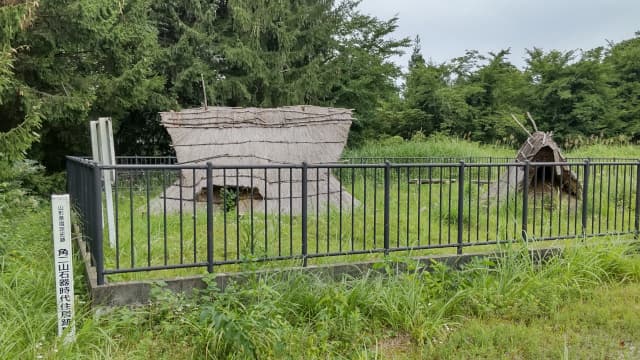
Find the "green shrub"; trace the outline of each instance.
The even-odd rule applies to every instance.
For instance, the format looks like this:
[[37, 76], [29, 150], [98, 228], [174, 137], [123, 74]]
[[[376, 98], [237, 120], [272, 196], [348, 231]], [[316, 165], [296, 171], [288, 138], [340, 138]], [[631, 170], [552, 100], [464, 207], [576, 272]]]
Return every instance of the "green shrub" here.
[[236, 202], [238, 197], [238, 195], [235, 190], [231, 189], [232, 188], [221, 187], [219, 193], [221, 200], [222, 198], [224, 209], [226, 212], [230, 212], [234, 210], [236, 206]]

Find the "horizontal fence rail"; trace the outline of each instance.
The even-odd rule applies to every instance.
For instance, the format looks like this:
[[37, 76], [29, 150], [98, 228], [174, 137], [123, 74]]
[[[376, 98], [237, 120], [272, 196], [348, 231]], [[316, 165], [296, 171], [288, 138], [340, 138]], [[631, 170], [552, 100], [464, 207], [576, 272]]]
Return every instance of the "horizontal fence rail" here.
[[[100, 285], [106, 277], [139, 272], [201, 268], [209, 272], [234, 264], [283, 260], [300, 261], [303, 266], [315, 258], [451, 248], [460, 255], [465, 247], [489, 245], [522, 240], [550, 240], [615, 235], [637, 235], [639, 224], [640, 167], [638, 161], [605, 159], [548, 163], [519, 163], [495, 158], [437, 159], [451, 161], [419, 162], [428, 158], [404, 158], [404, 162], [377, 161], [365, 158], [328, 164], [281, 164], [242, 166], [207, 164], [178, 164], [173, 157], [135, 157], [118, 157], [118, 165], [106, 166], [78, 157], [67, 157], [68, 188]], [[102, 241], [108, 237], [106, 200], [102, 189], [108, 185], [112, 188], [115, 237], [114, 247]], [[111, 184], [104, 184], [104, 179], [111, 179]], [[104, 177], [108, 170], [113, 176]]]

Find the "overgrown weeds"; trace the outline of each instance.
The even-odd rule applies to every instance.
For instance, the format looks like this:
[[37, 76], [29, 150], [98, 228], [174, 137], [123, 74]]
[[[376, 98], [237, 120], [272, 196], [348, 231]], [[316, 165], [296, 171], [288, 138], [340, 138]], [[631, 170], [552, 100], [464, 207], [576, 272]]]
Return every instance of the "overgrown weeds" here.
[[[91, 312], [83, 302], [85, 292], [80, 288], [77, 341], [66, 346], [56, 339], [54, 284], [48, 253], [50, 249], [48, 212], [44, 207], [0, 219], [2, 239], [0, 283], [0, 358], [47, 358], [78, 357], [128, 359], [135, 358], [219, 358], [379, 358], [392, 355], [379, 345], [387, 339], [404, 339], [404, 357], [448, 356], [442, 350], [452, 351], [448, 341], [460, 342], [459, 331], [469, 335], [467, 324], [506, 322], [510, 324], [535, 323], [552, 318], [564, 308], [590, 297], [594, 290], [618, 284], [637, 284], [640, 280], [640, 256], [633, 244], [613, 243], [613, 239], [589, 240], [580, 245], [566, 248], [561, 256], [551, 257], [541, 262], [527, 250], [527, 244], [514, 244], [501, 248], [507, 255], [500, 257], [478, 258], [456, 270], [435, 262], [427, 272], [409, 258], [391, 258], [378, 269], [357, 278], [348, 277], [338, 280], [291, 271], [253, 277], [242, 283], [231, 284], [223, 293], [210, 280], [209, 287], [190, 296], [168, 293], [160, 283], [154, 290], [153, 300], [149, 305], [131, 308], [124, 307], [102, 312]], [[409, 271], [396, 273], [395, 261], [401, 261]], [[82, 283], [80, 271], [76, 271], [77, 285]], [[531, 348], [526, 354], [536, 354]]]
[[[391, 265], [381, 272], [371, 272], [360, 278], [346, 277], [339, 281], [292, 271], [264, 277], [255, 277], [242, 284], [233, 284], [222, 293], [212, 286], [189, 299], [157, 290], [156, 300], [138, 315], [145, 316], [152, 333], [163, 334], [164, 342], [189, 337], [191, 356], [214, 358], [322, 358], [326, 356], [352, 358], [366, 353], [369, 357], [378, 340], [399, 334], [408, 334], [412, 344], [424, 355], [435, 349], [470, 318], [491, 319], [525, 322], [550, 316], [569, 303], [578, 300], [600, 285], [640, 280], [639, 258], [629, 245], [596, 243], [567, 248], [561, 256], [552, 257], [541, 263], [521, 244], [505, 248], [506, 256], [475, 259], [458, 271], [435, 262], [427, 272], [408, 259], [404, 260], [412, 271], [397, 274]], [[132, 334], [134, 338], [142, 334]]]

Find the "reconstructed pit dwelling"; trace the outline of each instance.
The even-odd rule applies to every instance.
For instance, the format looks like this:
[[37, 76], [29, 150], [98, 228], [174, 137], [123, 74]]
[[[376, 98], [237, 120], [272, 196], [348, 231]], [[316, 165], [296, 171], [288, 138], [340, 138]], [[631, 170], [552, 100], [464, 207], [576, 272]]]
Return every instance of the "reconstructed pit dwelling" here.
[[[222, 205], [224, 189], [234, 192], [238, 199], [238, 209], [243, 212], [250, 208], [271, 213], [297, 214], [301, 212], [302, 172], [299, 167], [304, 162], [312, 164], [336, 164], [346, 143], [352, 119], [352, 110], [311, 106], [290, 106], [277, 108], [252, 108], [214, 107], [190, 109], [160, 113], [162, 125], [166, 128], [171, 138], [179, 164], [206, 165], [209, 161], [213, 166], [212, 177], [214, 204]], [[340, 183], [327, 168], [307, 170], [307, 197], [309, 210], [330, 205], [351, 204], [351, 195], [341, 188]], [[206, 170], [182, 170], [180, 179], [166, 190], [166, 211], [179, 211], [181, 198], [183, 207], [192, 206], [194, 198], [198, 202], [206, 202]], [[260, 169], [265, 165], [297, 166], [292, 169]], [[232, 166], [258, 166], [252, 169], [234, 169]], [[156, 202], [154, 208], [165, 205]], [[224, 170], [220, 166], [231, 167]], [[164, 201], [164, 193], [159, 200]]]
[[[530, 165], [528, 175], [524, 167], [511, 168], [500, 176], [499, 180], [491, 185], [489, 190], [492, 195], [505, 199], [508, 192], [523, 191], [526, 182], [530, 192], [544, 193], [558, 190], [566, 194], [567, 198], [572, 197], [580, 200], [582, 188], [577, 176], [567, 164], [560, 165]], [[516, 162], [549, 163], [567, 163], [566, 159], [562, 154], [559, 147], [553, 139], [553, 132], [538, 131], [534, 120], [527, 114], [536, 131], [531, 133], [514, 118], [519, 125], [526, 131], [529, 136], [517, 153]]]

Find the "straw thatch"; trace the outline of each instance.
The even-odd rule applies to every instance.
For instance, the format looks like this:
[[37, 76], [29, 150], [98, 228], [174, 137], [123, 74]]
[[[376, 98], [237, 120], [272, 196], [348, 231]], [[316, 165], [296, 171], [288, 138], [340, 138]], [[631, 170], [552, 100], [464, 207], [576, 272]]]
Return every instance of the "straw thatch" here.
[[[529, 185], [529, 188], [533, 191], [540, 191], [532, 186], [535, 182], [544, 191], [551, 186], [568, 194], [580, 198], [582, 187], [576, 175], [568, 165], [546, 166], [537, 166], [531, 165], [527, 175], [524, 167], [511, 168], [500, 176], [498, 182], [492, 184], [489, 190], [492, 195], [505, 199], [508, 191], [522, 191], [526, 181]], [[559, 147], [554, 141], [550, 132], [535, 131], [529, 137], [519, 150], [516, 158], [516, 162], [567, 162], [562, 154]]]
[[[252, 205], [255, 211], [298, 213], [301, 209], [301, 169], [217, 169], [216, 166], [240, 166], [278, 164], [299, 166], [303, 162], [320, 164], [337, 162], [345, 145], [352, 120], [351, 110], [310, 106], [292, 106], [273, 109], [213, 107], [161, 113], [162, 124], [171, 137], [179, 164], [213, 164], [214, 204], [222, 204], [221, 189], [225, 188], [237, 193], [240, 199], [239, 208], [244, 212]], [[327, 169], [313, 169], [308, 169], [308, 206], [309, 212], [328, 203], [338, 205], [341, 198], [345, 205], [351, 203], [351, 195], [341, 189], [339, 181], [333, 177]], [[197, 201], [206, 201], [206, 171], [182, 170], [181, 179], [166, 190], [167, 210], [179, 209], [181, 199], [186, 202]]]

